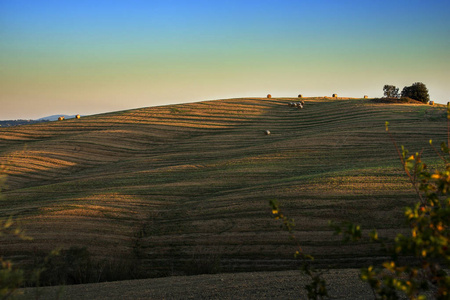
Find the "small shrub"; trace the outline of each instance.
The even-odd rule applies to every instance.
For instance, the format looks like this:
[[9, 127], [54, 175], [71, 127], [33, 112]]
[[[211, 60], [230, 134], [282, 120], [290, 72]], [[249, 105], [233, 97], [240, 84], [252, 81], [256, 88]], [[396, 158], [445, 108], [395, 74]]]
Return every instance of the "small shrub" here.
[[0, 260], [1, 265], [0, 274], [0, 295], [1, 299], [6, 299], [13, 296], [17, 293], [17, 289], [23, 284], [24, 280], [24, 271], [21, 269], [14, 266], [11, 261], [4, 261], [1, 257]]
[[44, 286], [66, 284], [70, 285], [75, 284], [95, 283], [99, 282], [141, 278], [136, 261], [132, 260], [97, 260], [93, 259], [91, 254], [86, 247], [77, 247], [75, 246], [68, 249], [60, 251], [44, 258], [38, 255], [32, 270], [40, 270], [39, 278], [39, 284]]

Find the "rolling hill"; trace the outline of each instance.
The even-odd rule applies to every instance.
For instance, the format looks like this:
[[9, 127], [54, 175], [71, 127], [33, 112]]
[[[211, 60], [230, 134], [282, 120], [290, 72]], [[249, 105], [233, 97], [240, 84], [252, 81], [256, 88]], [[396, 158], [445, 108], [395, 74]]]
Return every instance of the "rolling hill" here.
[[[369, 99], [349, 99], [305, 98], [305, 108], [300, 110], [287, 106], [295, 98], [247, 98], [221, 100], [137, 109], [91, 116], [83, 118], [0, 129], [0, 161], [7, 176], [7, 184], [0, 206], [0, 217], [14, 216], [21, 221], [32, 241], [5, 241], [0, 244], [0, 253], [22, 259], [46, 253], [55, 248], [84, 247], [97, 259], [120, 265], [126, 262], [142, 276], [160, 276], [222, 271], [229, 272], [260, 270], [290, 269], [297, 266], [292, 259], [295, 246], [271, 216], [268, 200], [277, 199], [285, 213], [296, 220], [296, 231], [305, 251], [314, 255], [318, 264], [342, 267], [353, 267], [380, 259], [379, 247], [371, 244], [343, 244], [328, 226], [328, 220], [360, 222], [367, 229], [378, 228], [382, 234], [390, 236], [405, 226], [402, 219], [403, 207], [416, 202], [414, 194], [401, 170], [394, 148], [385, 131], [384, 123], [388, 120], [395, 139], [413, 152], [424, 150], [424, 157], [432, 165], [436, 163], [435, 154], [427, 147], [429, 138], [439, 143], [447, 139], [445, 109], [438, 106], [379, 103]], [[265, 135], [264, 130], [270, 130], [271, 135]]]

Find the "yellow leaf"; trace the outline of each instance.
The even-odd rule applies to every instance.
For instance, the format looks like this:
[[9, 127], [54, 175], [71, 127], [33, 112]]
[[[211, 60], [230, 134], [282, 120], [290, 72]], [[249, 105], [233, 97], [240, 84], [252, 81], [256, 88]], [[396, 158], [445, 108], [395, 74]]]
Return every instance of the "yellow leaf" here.
[[383, 263], [383, 267], [389, 270], [393, 270], [395, 266], [395, 264], [392, 260], [391, 262], [385, 262]]

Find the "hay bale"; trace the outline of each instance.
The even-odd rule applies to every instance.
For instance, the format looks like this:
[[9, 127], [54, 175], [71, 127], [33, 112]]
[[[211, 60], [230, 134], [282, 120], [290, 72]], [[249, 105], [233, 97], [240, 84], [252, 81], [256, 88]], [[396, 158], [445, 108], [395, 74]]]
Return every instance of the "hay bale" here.
[[58, 118], [58, 121], [60, 121], [64, 120], [64, 117], [62, 116]]
[[269, 95], [268, 93], [267, 98], [271, 98], [272, 97], [270, 93]]
[[80, 119], [81, 117], [78, 113], [76, 116], [76, 119]]
[[332, 97], [337, 98], [339, 96], [336, 94], [332, 94]]
[[364, 99], [367, 99], [368, 97], [368, 95], [364, 95]]
[[299, 93], [298, 98], [302, 98], [303, 97], [301, 93], [300, 95]]
[[270, 135], [271, 134], [269, 130], [266, 130], [264, 131], [265, 135]]
[[434, 101], [429, 101], [429, 105], [434, 105]]

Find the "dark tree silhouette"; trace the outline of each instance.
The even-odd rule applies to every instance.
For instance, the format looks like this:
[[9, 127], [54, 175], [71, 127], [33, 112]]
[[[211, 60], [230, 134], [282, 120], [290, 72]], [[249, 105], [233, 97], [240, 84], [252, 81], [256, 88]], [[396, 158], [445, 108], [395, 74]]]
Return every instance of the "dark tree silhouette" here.
[[429, 99], [430, 101], [428, 90], [424, 83], [418, 82], [417, 82], [413, 84], [414, 85], [404, 87], [401, 93], [401, 97], [406, 97], [420, 101], [424, 103], [428, 103]]

